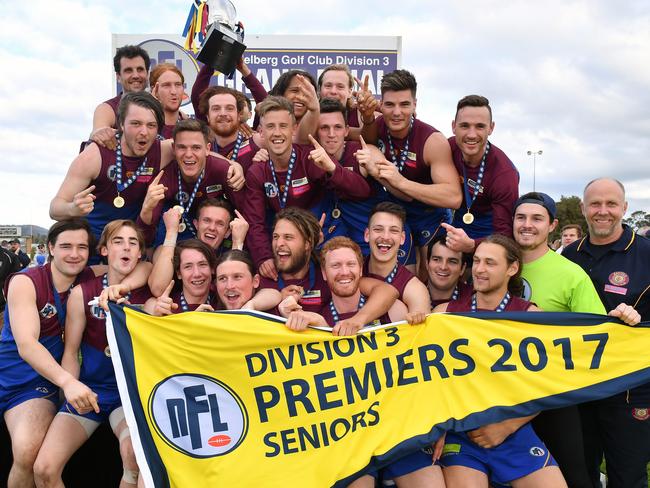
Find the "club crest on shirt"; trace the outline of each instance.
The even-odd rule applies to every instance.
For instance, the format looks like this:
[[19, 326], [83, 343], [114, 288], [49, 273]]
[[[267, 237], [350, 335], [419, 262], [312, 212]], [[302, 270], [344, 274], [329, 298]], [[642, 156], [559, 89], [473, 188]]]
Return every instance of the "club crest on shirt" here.
[[521, 280], [522, 281], [523, 289], [521, 297], [525, 300], [530, 301], [532, 296], [532, 288], [530, 284], [526, 279], [522, 277]]
[[110, 165], [107, 170], [107, 175], [106, 173], [107, 178], [111, 181], [115, 181], [116, 175], [116, 165]]
[[57, 310], [56, 309], [53, 305], [48, 302], [45, 305], [39, 312], [40, 316], [45, 319], [48, 319], [53, 317], [57, 314]]
[[545, 456], [546, 454], [545, 450], [543, 448], [536, 446], [532, 447], [531, 447], [529, 451], [532, 456], [539, 457]]
[[183, 204], [187, 203], [189, 199], [189, 195], [188, 193], [181, 190], [176, 194], [176, 198], [179, 203]]
[[647, 408], [633, 408], [632, 410], [632, 414], [634, 418], [638, 420], [643, 421], [647, 420], [650, 416], [650, 414]]
[[625, 272], [621, 271], [617, 271], [610, 274], [608, 278], [610, 283], [616, 286], [626, 286], [629, 282], [629, 276]]
[[102, 320], [106, 318], [106, 314], [104, 310], [97, 304], [93, 305], [91, 305], [90, 308], [91, 315], [97, 319]]
[[274, 198], [277, 197], [278, 193], [278, 189], [277, 188], [273, 183], [269, 182], [265, 182], [264, 184], [264, 188], [266, 197], [270, 198]]
[[106, 346], [105, 350], [104, 348], [104, 353], [106, 357], [110, 358], [111, 357], [110, 346]]

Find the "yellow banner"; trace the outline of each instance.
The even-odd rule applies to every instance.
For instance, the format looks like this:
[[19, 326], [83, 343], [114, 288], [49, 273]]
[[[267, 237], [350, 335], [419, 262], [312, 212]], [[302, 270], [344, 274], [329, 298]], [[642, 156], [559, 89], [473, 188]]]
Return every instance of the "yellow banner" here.
[[431, 314], [424, 325], [412, 326], [403, 324], [374, 329], [354, 337], [336, 337], [325, 331], [292, 332], [271, 316], [246, 312], [191, 312], [160, 318], [112, 305], [109, 338], [119, 385], [142, 473], [155, 487], [238, 486], [343, 486], [370, 469], [377, 469], [412, 451], [431, 444], [445, 430], [465, 431], [498, 420], [607, 396], [650, 381], [650, 343], [647, 327], [626, 327], [605, 316], [561, 313], [459, 314]]

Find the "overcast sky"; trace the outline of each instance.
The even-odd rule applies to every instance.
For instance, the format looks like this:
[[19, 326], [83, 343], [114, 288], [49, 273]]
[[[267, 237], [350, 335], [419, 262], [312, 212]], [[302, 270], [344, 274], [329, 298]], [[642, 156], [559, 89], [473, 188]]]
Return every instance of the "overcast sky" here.
[[[448, 135], [457, 100], [468, 93], [487, 95], [493, 108], [496, 127], [491, 140], [508, 154], [521, 172], [520, 192], [532, 191], [533, 165], [525, 151], [543, 149], [543, 155], [537, 159], [536, 187], [558, 199], [562, 195], [580, 195], [585, 182], [597, 176], [618, 177], [626, 186], [631, 210], [650, 210], [650, 3], [646, 0], [620, 2], [548, 0], [544, 2], [521, 1], [467, 0], [460, 2], [426, 2], [407, 0], [301, 2], [248, 0], [235, 3], [248, 34], [402, 35], [403, 50], [402, 67], [411, 70], [418, 78], [418, 116]], [[0, 224], [31, 223], [49, 227], [48, 207], [82, 141], [90, 132], [94, 106], [113, 95], [111, 34], [181, 34], [191, 1], [35, 0], [28, 2], [0, 0], [0, 58], [3, 74], [0, 80], [0, 139], [3, 149], [0, 165], [1, 191]], [[395, 12], [398, 3], [403, 13]]]

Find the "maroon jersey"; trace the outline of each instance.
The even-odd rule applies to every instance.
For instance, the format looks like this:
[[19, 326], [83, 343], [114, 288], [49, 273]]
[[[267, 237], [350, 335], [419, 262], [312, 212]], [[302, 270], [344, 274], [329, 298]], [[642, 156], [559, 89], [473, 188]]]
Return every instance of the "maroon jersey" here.
[[296, 285], [302, 287], [305, 292], [298, 302], [305, 311], [320, 313], [322, 307], [327, 304], [331, 298], [331, 293], [329, 287], [323, 277], [319, 266], [312, 262], [310, 262], [308, 273], [301, 279], [284, 279], [280, 276], [277, 281], [272, 280], [261, 276], [260, 289], [267, 288], [275, 289], [279, 291], [290, 285]]
[[[408, 140], [408, 153], [401, 174], [408, 179], [423, 184], [432, 184], [430, 168], [425, 162], [424, 157], [424, 149], [427, 139], [434, 133], [440, 131], [418, 119], [414, 119], [412, 127], [406, 139], [400, 139], [391, 136], [395, 160], [399, 161], [400, 155]], [[377, 117], [377, 131], [379, 139], [378, 143], [387, 160], [392, 162], [393, 159], [388, 138], [388, 129], [382, 116]]]
[[360, 174], [347, 170], [335, 160], [336, 168], [331, 176], [315, 165], [308, 157], [313, 146], [293, 144], [293, 148], [296, 153], [296, 158], [290, 182], [287, 182], [287, 171], [275, 171], [275, 180], [269, 162], [252, 165], [248, 171], [246, 181], [247, 195], [243, 210], [250, 226], [247, 238], [247, 245], [257, 266], [272, 257], [267, 218], [267, 214], [276, 213], [281, 209], [281, 199], [285, 191], [285, 185], [289, 185], [285, 207], [294, 206], [309, 210], [319, 219], [323, 211], [327, 212], [329, 208], [328, 190], [334, 190], [343, 198], [360, 200], [368, 197], [371, 192], [369, 184]]
[[240, 131], [237, 137], [238, 138], [230, 143], [220, 147], [215, 140], [212, 141], [211, 146], [211, 150], [219, 154], [227, 159], [235, 161], [242, 165], [245, 175], [252, 163], [252, 158], [260, 148], [250, 139], [245, 139]]
[[[201, 304], [191, 304], [187, 302], [184, 296], [182, 296], [182, 290], [177, 291], [172, 293], [170, 297], [174, 303], [179, 307], [172, 311], [175, 314], [184, 312], [189, 311], [195, 311]], [[214, 293], [210, 292], [205, 303], [211, 305], [214, 310], [219, 310], [219, 301], [218, 296]]]
[[204, 177], [198, 187], [191, 207], [187, 209], [188, 204], [194, 189], [196, 182], [188, 183], [181, 178], [181, 188], [178, 183], [180, 170], [176, 161], [172, 162], [166, 169], [160, 181], [166, 188], [165, 197], [153, 210], [151, 224], [147, 225], [138, 217], [137, 223], [143, 230], [148, 245], [153, 242], [162, 213], [168, 209], [180, 203], [186, 208], [187, 214], [184, 220], [190, 223], [195, 216], [195, 210], [200, 202], [208, 198], [227, 198], [236, 207], [242, 208], [243, 190], [235, 192], [227, 184], [227, 173], [230, 167], [229, 162], [216, 156], [208, 155], [206, 161]]
[[[447, 312], [471, 312], [472, 294], [467, 294], [454, 301], [450, 301], [447, 307]], [[533, 303], [512, 295], [504, 310], [506, 312], [527, 311], [528, 309]], [[493, 311], [495, 310], [479, 309], [476, 311]]]
[[370, 258], [367, 258], [364, 264], [363, 271], [363, 276], [374, 278], [392, 285], [392, 286], [398, 290], [399, 294], [398, 300], [404, 301], [403, 298], [404, 291], [411, 279], [417, 279], [414, 274], [409, 271], [406, 267], [398, 263], [395, 268], [390, 272], [388, 276], [383, 276], [375, 274], [369, 272], [369, 262]]
[[347, 122], [349, 127], [356, 128], [361, 127], [360, 121], [359, 118], [358, 111], [355, 107], [354, 109], [348, 109], [347, 114]]
[[[199, 110], [199, 102], [201, 94], [210, 86], [210, 81], [214, 72], [213, 68], [208, 65], [203, 65], [198, 73], [192, 88], [191, 96], [191, 100], [194, 110], [196, 118], [203, 121], [207, 122], [207, 116]], [[249, 75], [242, 77], [242, 81], [252, 94], [256, 103], [263, 101], [268, 95], [264, 87], [255, 76], [252, 72]]]
[[458, 282], [455, 288], [452, 292], [451, 298], [446, 299], [436, 300], [432, 299], [432, 308], [443, 303], [460, 300], [466, 300], [466, 297], [469, 297], [471, 304], [471, 296], [473, 292], [472, 286], [466, 283], [462, 282]]
[[[481, 216], [486, 216], [489, 220], [485, 223], [483, 232], [472, 233], [472, 223], [468, 226], [463, 224], [461, 219], [455, 218], [454, 225], [464, 228], [470, 237], [483, 237], [493, 233], [497, 233], [512, 237], [512, 222], [513, 208], [518, 196], [519, 173], [514, 165], [503, 151], [492, 144], [486, 157], [483, 178], [477, 189], [477, 180], [480, 166], [470, 167], [464, 162], [462, 153], [456, 142], [455, 137], [449, 139], [454, 164], [459, 174], [461, 185], [464, 185], [463, 176], [465, 170], [471, 200], [476, 193], [476, 197], [471, 207], [471, 212], [474, 216], [477, 223]], [[463, 201], [460, 208], [455, 214], [459, 217], [467, 212], [467, 205], [465, 191], [463, 191]]]
[[[133, 184], [119, 194], [125, 199], [127, 206], [138, 202], [141, 206], [149, 184], [160, 170], [161, 154], [161, 148], [160, 141], [156, 139], [150, 148], [145, 157], [133, 157], [122, 155], [122, 168], [123, 172], [122, 179], [123, 183], [134, 174], [145, 158], [147, 163]], [[98, 145], [101, 157], [101, 168], [98, 176], [90, 184], [97, 186], [93, 193], [96, 197], [96, 202], [103, 202], [112, 203], [117, 194], [116, 171], [116, 151]]]
[[118, 108], [121, 100], [122, 94], [123, 93], [121, 93], [116, 96], [101, 103], [105, 103], [110, 106], [114, 113], [115, 117], [115, 124], [111, 127], [116, 128], [117, 128], [118, 113]]
[[[336, 320], [332, 312], [333, 303], [330, 299], [330, 302], [326, 303], [321, 309], [320, 314], [325, 320], [327, 324], [333, 327], [339, 322], [350, 318], [354, 316], [358, 311], [342, 313], [337, 312], [338, 320]], [[365, 326], [372, 326], [391, 323], [391, 320], [387, 313], [382, 315], [382, 316], [376, 319], [372, 322]], [[363, 296], [364, 304], [366, 299]], [[359, 309], [363, 308], [363, 306], [360, 306]]]

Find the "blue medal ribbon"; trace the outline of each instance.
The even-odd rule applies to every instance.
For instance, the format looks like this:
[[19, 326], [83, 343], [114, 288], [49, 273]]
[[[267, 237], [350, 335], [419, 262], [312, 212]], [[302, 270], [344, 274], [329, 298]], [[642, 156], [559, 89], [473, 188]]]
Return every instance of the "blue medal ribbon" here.
[[466, 166], [464, 160], [462, 165], [463, 175], [463, 186], [467, 211], [469, 213], [471, 207], [475, 201], [478, 195], [484, 175], [485, 168], [486, 162], [486, 158], [490, 149], [490, 145], [489, 140], [486, 145], [486, 149], [484, 153], [480, 164], [475, 187], [470, 201], [470, 189], [466, 172]]
[[183, 209], [183, 213], [181, 217], [182, 220], [190, 229], [196, 238], [196, 233], [188, 218], [185, 217], [188, 215], [200, 185], [204, 177], [205, 173], [205, 168], [204, 168], [195, 184], [191, 193], [188, 199], [187, 206], [184, 206], [181, 200], [180, 196], [182, 192], [182, 182], [180, 169], [177, 170], [178, 187], [178, 191], [177, 198], [179, 204]]
[[291, 177], [295, 164], [297, 156], [296, 155], [295, 149], [292, 148], [292, 151], [287, 172], [287, 173], [284, 191], [282, 191], [282, 195], [280, 195], [280, 189], [273, 163], [269, 158], [269, 164], [275, 186], [278, 190], [278, 196], [281, 210], [285, 208], [288, 196], [288, 193], [291, 181]]
[[122, 182], [123, 167], [121, 144], [121, 138], [117, 137], [116, 158], [116, 162], [115, 166], [116, 170], [116, 179], [115, 177], [118, 195], [130, 187], [142, 173], [147, 164], [148, 156], [146, 156], [135, 172], [126, 182]]
[[[495, 310], [495, 312], [503, 312], [505, 309], [511, 298], [510, 292], [506, 292], [505, 296], [503, 298]], [[471, 308], [471, 312], [477, 312], [477, 305], [476, 294], [475, 292], [472, 296]]]
[[387, 130], [387, 137], [391, 159], [393, 163], [398, 169], [401, 174], [409, 153], [409, 139], [412, 129], [415, 117], [411, 116], [410, 120], [409, 129], [405, 141], [404, 148], [400, 152], [399, 159], [395, 154], [394, 147], [391, 135], [389, 130]]
[[[330, 311], [333, 318], [333, 320], [335, 324], [339, 322], [339, 315], [332, 299], [329, 304]], [[357, 311], [361, 309], [365, 304], [366, 300], [366, 297], [362, 294], [361, 293], [357, 309]]]
[[[309, 289], [305, 291], [310, 291], [314, 289], [316, 276], [316, 272], [314, 263], [310, 260], [309, 269]], [[278, 284], [279, 290], [282, 290], [285, 286], [284, 280], [279, 273], [278, 278]]]

